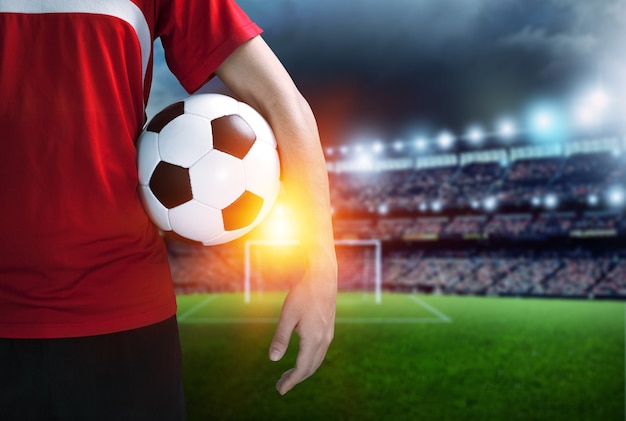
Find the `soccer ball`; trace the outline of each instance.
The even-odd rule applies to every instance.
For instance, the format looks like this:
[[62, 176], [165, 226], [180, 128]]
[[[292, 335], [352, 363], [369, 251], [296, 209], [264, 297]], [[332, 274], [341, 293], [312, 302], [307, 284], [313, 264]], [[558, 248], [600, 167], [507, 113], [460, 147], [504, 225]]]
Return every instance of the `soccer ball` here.
[[280, 189], [280, 167], [275, 138], [269, 125], [263, 117], [251, 107], [228, 96], [217, 94], [198, 94], [166, 107], [151, 120], [139, 137], [137, 145], [139, 185], [139, 194], [145, 209], [153, 222], [163, 231], [170, 231], [186, 239], [206, 245], [221, 244], [239, 238], [257, 226], [269, 212], [276, 200]]

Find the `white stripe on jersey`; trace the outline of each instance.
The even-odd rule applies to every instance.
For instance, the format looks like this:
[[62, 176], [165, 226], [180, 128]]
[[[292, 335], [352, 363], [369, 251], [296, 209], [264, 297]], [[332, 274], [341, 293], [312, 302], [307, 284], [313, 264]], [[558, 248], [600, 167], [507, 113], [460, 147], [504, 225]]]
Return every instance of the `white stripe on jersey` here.
[[108, 0], [104, 1], [90, 0], [0, 0], [0, 12], [32, 14], [57, 13], [84, 13], [110, 16], [118, 18], [127, 23], [133, 28], [140, 44], [142, 59], [142, 80], [146, 79], [145, 78], [147, 67], [151, 52], [152, 44], [150, 29], [146, 20], [142, 12], [139, 7], [129, 0]]

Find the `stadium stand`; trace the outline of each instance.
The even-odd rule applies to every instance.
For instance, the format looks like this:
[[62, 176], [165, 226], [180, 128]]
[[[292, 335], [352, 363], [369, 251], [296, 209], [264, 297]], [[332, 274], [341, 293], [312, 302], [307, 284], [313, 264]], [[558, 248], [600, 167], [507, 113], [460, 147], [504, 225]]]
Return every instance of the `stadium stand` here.
[[[383, 241], [383, 285], [385, 289], [399, 291], [418, 291], [428, 293], [626, 299], [626, 221], [621, 187], [626, 193], [626, 173], [622, 151], [626, 152], [626, 143], [619, 136], [543, 147], [534, 145], [488, 151], [448, 153], [445, 157], [407, 157], [355, 169], [351, 163], [329, 161], [330, 180], [336, 239], [377, 239]], [[243, 260], [240, 241], [229, 245], [207, 248], [169, 243], [172, 267], [178, 291], [233, 291], [241, 288]], [[352, 259], [343, 272], [349, 284], [358, 285], [362, 268]], [[618, 194], [611, 198], [610, 190], [617, 188]]]

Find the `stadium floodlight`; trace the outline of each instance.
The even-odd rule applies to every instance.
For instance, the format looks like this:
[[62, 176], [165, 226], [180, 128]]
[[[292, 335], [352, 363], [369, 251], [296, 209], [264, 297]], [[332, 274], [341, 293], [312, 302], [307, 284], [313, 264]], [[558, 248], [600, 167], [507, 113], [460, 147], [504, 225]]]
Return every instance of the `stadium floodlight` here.
[[608, 203], [612, 206], [620, 206], [624, 205], [625, 198], [624, 189], [620, 186], [614, 186], [609, 188], [607, 192], [607, 197]]
[[393, 143], [393, 147], [395, 151], [399, 152], [403, 150], [404, 148], [404, 144], [401, 140], [397, 140]]
[[533, 127], [538, 130], [543, 132], [551, 129], [554, 125], [554, 116], [549, 111], [545, 110], [539, 110], [535, 115], [533, 119]]
[[516, 126], [512, 120], [506, 119], [499, 122], [498, 127], [498, 133], [501, 137], [505, 139], [509, 139], [514, 136], [517, 132], [517, 130]]
[[348, 154], [349, 150], [348, 146], [344, 145], [342, 145], [339, 150], [342, 155], [344, 155]]
[[480, 207], [480, 201], [476, 199], [472, 199], [470, 202], [470, 205], [472, 209], [479, 209]]
[[385, 215], [389, 212], [389, 208], [387, 204], [385, 203], [381, 203], [378, 207], [378, 213], [381, 215]]
[[541, 102], [530, 106], [528, 114], [528, 120], [529, 134], [536, 140], [544, 142], [555, 142], [562, 141], [566, 138], [568, 130], [568, 124], [563, 115], [560, 105], [549, 102]]
[[326, 151], [326, 155], [328, 156], [332, 156], [334, 153], [334, 148], [332, 147], [328, 147], [324, 150]]
[[554, 194], [550, 193], [545, 196], [544, 200], [544, 204], [546, 208], [551, 209], [555, 209], [558, 205], [558, 197]]
[[598, 196], [595, 194], [589, 194], [587, 198], [587, 203], [591, 206], [597, 206], [599, 202]]
[[441, 201], [439, 200], [435, 200], [431, 203], [431, 207], [432, 211], [436, 212], [440, 212], [441, 211], [443, 206]]
[[598, 117], [592, 108], [585, 104], [581, 104], [576, 110], [575, 113], [575, 120], [577, 124], [583, 127], [588, 127], [592, 126], [597, 123]]
[[610, 99], [607, 93], [602, 87], [597, 87], [590, 93], [587, 101], [592, 108], [600, 111], [605, 109], [609, 105]]
[[443, 132], [438, 136], [437, 141], [440, 147], [446, 149], [450, 148], [453, 144], [455, 140], [454, 136], [449, 132], [445, 131], [447, 132]]
[[589, 127], [596, 125], [602, 121], [604, 112], [605, 112], [610, 102], [609, 96], [604, 89], [600, 87], [597, 87], [588, 93], [579, 101], [575, 111], [575, 116], [576, 123], [584, 127]]
[[541, 202], [541, 198], [538, 196], [533, 196], [531, 200], [531, 204], [536, 207], [540, 206], [542, 201]]
[[415, 145], [416, 149], [420, 150], [420, 151], [425, 149], [427, 145], [427, 142], [425, 138], [421, 137], [420, 137], [415, 140]]
[[361, 152], [358, 156], [356, 160], [357, 164], [358, 162], [358, 167], [362, 170], [372, 170], [374, 165], [374, 161], [370, 155], [364, 152]]
[[375, 154], [379, 154], [383, 152], [384, 150], [384, 146], [383, 142], [379, 141], [375, 141], [372, 147], [372, 149]]
[[423, 202], [421, 204], [420, 202], [418, 209], [422, 212], [424, 212], [428, 210], [428, 206], [427, 203]]
[[485, 197], [483, 204], [485, 210], [489, 212], [491, 212], [495, 210], [497, 206], [497, 201], [495, 197], [491, 196], [486, 198]]
[[468, 132], [467, 137], [470, 142], [475, 145], [479, 145], [484, 139], [485, 135], [483, 131], [480, 127], [476, 126], [470, 128]]

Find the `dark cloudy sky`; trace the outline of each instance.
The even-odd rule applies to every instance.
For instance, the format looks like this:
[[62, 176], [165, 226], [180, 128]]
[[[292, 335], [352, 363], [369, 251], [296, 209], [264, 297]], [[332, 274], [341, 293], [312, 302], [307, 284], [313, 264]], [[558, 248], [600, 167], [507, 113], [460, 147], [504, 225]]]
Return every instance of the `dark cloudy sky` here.
[[[541, 100], [554, 103], [563, 108], [571, 107], [577, 98], [600, 83], [611, 95], [611, 109], [626, 116], [623, 108], [626, 91], [626, 0], [266, 0], [239, 0], [239, 4], [265, 30], [264, 37], [288, 69], [316, 111], [325, 144], [349, 142], [351, 137], [365, 134], [387, 140], [412, 136], [416, 133], [448, 129], [461, 134], [469, 124], [479, 124], [489, 131], [498, 118], [505, 116], [520, 120], [531, 103]], [[155, 80], [150, 111], [186, 95], [167, 73], [161, 57], [155, 60]], [[208, 89], [219, 89], [213, 83]]]

